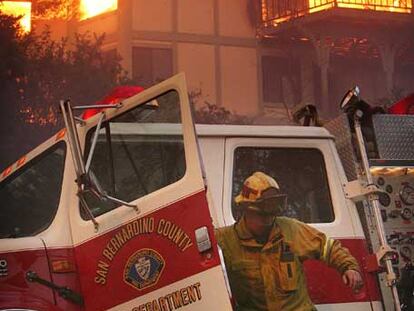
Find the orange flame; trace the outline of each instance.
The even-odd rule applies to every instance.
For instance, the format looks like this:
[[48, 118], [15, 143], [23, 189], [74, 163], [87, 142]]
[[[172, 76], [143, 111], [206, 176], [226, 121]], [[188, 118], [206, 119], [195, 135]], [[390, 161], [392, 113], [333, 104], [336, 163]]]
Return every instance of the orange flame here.
[[[397, 13], [411, 13], [412, 5], [412, 0], [353, 0], [337, 0], [336, 3], [337, 7], [364, 10], [383, 11]], [[331, 1], [315, 0], [309, 0], [309, 13], [313, 13], [319, 11], [331, 8], [331, 7], [335, 6], [335, 2]]]
[[80, 5], [81, 18], [80, 19], [82, 20], [96, 16], [103, 13], [112, 11], [117, 9], [118, 5], [117, 0], [81, 0]]
[[308, 14], [331, 9], [336, 7], [338, 8], [364, 10], [367, 11], [379, 11], [395, 13], [412, 13], [413, 4], [413, 0], [307, 0], [307, 3], [301, 1], [293, 2], [298, 6], [291, 9], [283, 7], [280, 9], [273, 7], [277, 0], [262, 0], [262, 19], [265, 23], [265, 27], [272, 26], [278, 27], [277, 26], [282, 23], [298, 17], [304, 16]]
[[23, 16], [20, 20], [20, 24], [24, 32], [30, 32], [31, 28], [31, 2], [11, 1], [3, 1], [1, 2], [0, 3], [0, 9], [3, 13], [14, 16]]

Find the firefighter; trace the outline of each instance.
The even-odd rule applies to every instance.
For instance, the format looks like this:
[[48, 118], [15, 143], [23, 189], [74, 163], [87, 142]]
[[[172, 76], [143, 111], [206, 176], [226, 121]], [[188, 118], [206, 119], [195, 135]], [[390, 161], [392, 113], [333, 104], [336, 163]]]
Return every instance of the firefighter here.
[[338, 241], [328, 238], [321, 232], [295, 219], [280, 216], [286, 204], [286, 195], [281, 193], [279, 186], [273, 178], [261, 172], [256, 172], [244, 181], [242, 191], [235, 199], [237, 206], [241, 209], [242, 217], [234, 225], [217, 229], [216, 236], [223, 253], [232, 293], [236, 302], [236, 310], [281, 310], [285, 311], [294, 310], [316, 310], [307, 292], [306, 282], [302, 264], [305, 259], [318, 259], [333, 267], [340, 273], [345, 284], [353, 289], [356, 294], [362, 287], [363, 283], [357, 261]]

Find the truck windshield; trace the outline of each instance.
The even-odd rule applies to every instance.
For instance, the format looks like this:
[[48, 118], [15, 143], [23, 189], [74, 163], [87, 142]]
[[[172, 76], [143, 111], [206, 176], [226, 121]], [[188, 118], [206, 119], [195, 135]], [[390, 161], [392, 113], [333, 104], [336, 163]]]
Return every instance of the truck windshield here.
[[[179, 180], [184, 176], [186, 168], [184, 146], [182, 132], [180, 107], [178, 93], [173, 90], [158, 97], [147, 105], [141, 105], [104, 123], [100, 131], [90, 167], [91, 173], [98, 181], [103, 191], [110, 195], [126, 202], [130, 202], [169, 185]], [[110, 201], [100, 200], [91, 194], [85, 193], [85, 199], [93, 215], [97, 216], [117, 208], [120, 204]], [[88, 132], [86, 145], [87, 155], [91, 148], [95, 130], [93, 129]], [[82, 209], [82, 218], [88, 219]]]
[[27, 165], [5, 180], [0, 185], [0, 238], [12, 238], [32, 236], [46, 229], [51, 223], [56, 213], [58, 207], [61, 191], [65, 159], [66, 147], [64, 142], [60, 142], [28, 163]]

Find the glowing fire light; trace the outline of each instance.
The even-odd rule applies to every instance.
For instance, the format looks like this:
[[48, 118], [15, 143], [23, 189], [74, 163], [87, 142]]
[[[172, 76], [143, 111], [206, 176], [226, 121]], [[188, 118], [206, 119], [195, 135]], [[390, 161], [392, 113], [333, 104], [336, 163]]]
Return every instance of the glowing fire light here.
[[280, 6], [277, 5], [279, 0], [262, 0], [262, 20], [265, 22], [266, 26], [276, 26], [293, 18], [297, 18], [308, 14], [331, 9], [336, 8], [353, 9], [369, 11], [379, 11], [395, 13], [412, 13], [413, 4], [413, 0], [317, 0], [293, 1], [294, 5], [293, 7], [284, 5]]
[[309, 13], [312, 13], [323, 10], [328, 9], [335, 6], [342, 8], [346, 8], [364, 10], [384, 11], [388, 12], [401, 13], [411, 13], [412, 5], [412, 0], [384, 0], [340, 0], [334, 1], [328, 0], [309, 0]]
[[19, 22], [24, 32], [29, 32], [31, 29], [31, 2], [3, 1], [1, 2], [0, 3], [0, 10], [5, 14], [15, 16], [22, 16], [22, 17]]
[[80, 4], [81, 20], [96, 16], [103, 13], [112, 11], [117, 9], [118, 5], [117, 0], [81, 0]]

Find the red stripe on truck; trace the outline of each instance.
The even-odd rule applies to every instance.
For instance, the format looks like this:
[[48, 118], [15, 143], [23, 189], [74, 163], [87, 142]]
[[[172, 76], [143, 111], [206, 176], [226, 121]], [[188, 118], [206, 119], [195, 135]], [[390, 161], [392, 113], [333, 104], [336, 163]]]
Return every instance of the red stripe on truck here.
[[[54, 304], [53, 291], [39, 284], [26, 282], [25, 273], [32, 268], [41, 276], [45, 278], [49, 275], [47, 259], [53, 260], [69, 260], [76, 263], [77, 273], [51, 273], [52, 281], [61, 286], [67, 286], [81, 294], [85, 300], [85, 310], [103, 310], [147, 294], [155, 290], [220, 265], [217, 247], [215, 246], [204, 254], [200, 254], [197, 248], [194, 233], [196, 229], [206, 225], [213, 245], [216, 245], [212, 225], [204, 192], [200, 192], [143, 217], [132, 220], [127, 224], [92, 239], [74, 248], [47, 249], [47, 257], [44, 250], [31, 250], [14, 253], [2, 253], [1, 257], [7, 259], [11, 267], [7, 278], [0, 279], [0, 307], [24, 307], [30, 296], [43, 301], [44, 311], [53, 309], [46, 304]], [[355, 295], [343, 284], [341, 276], [333, 269], [318, 261], [306, 261], [305, 268], [310, 296], [315, 304], [329, 304], [357, 302], [380, 301], [380, 295], [375, 275], [363, 272], [365, 285], [360, 294]], [[349, 249], [363, 268], [363, 260], [368, 254], [365, 239], [340, 239], [341, 243]], [[141, 279], [135, 279], [131, 272], [139, 271], [139, 263], [149, 258], [159, 273], [147, 276], [143, 270]], [[58, 306], [63, 309], [74, 310], [81, 308], [57, 296]], [[201, 284], [201, 291], [211, 290]], [[37, 265], [37, 261], [42, 261], [42, 265]]]
[[[219, 265], [220, 261], [216, 245], [207, 252], [211, 255], [200, 254], [195, 237], [195, 230], [203, 226], [207, 226], [210, 238], [214, 244], [214, 232], [205, 195], [203, 191], [183, 199], [155, 212], [134, 220], [123, 226], [87, 242], [75, 248], [82, 290], [85, 294], [85, 307], [89, 310], [103, 310], [144, 295], [163, 287]], [[151, 265], [151, 274], [145, 274], [145, 262]], [[201, 284], [202, 291], [208, 289]], [[141, 272], [141, 277], [137, 274]]]

